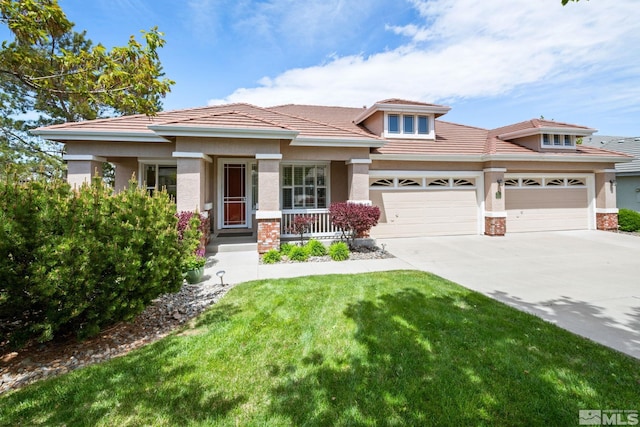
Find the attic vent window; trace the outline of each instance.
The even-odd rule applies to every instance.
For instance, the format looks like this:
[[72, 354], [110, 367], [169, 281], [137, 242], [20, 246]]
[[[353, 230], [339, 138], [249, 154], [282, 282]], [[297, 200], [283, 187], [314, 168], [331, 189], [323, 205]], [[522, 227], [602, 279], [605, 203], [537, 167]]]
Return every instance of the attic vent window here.
[[432, 119], [429, 115], [388, 113], [386, 116], [386, 134], [396, 137], [405, 137], [422, 138], [431, 136]]
[[573, 135], [553, 134], [542, 134], [542, 147], [565, 148], [575, 148], [575, 138]]

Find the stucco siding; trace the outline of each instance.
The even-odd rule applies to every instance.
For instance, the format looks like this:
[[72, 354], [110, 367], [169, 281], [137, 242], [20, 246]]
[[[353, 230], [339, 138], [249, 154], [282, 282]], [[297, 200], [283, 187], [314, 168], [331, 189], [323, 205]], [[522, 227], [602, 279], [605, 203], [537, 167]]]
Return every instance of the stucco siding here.
[[175, 144], [171, 143], [141, 143], [123, 142], [75, 141], [66, 143], [66, 154], [71, 155], [92, 155], [106, 157], [128, 157], [151, 158], [172, 158], [172, 154], [175, 150]]

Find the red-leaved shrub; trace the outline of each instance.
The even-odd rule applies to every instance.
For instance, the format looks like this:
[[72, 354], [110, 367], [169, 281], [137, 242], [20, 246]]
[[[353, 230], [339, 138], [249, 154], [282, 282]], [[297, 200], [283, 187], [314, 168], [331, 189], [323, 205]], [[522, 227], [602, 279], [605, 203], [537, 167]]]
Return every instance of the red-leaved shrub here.
[[353, 247], [354, 238], [367, 237], [371, 228], [377, 224], [380, 217], [380, 212], [379, 207], [357, 203], [339, 202], [330, 204], [329, 211], [332, 224], [341, 230], [343, 238], [347, 239], [349, 245]]

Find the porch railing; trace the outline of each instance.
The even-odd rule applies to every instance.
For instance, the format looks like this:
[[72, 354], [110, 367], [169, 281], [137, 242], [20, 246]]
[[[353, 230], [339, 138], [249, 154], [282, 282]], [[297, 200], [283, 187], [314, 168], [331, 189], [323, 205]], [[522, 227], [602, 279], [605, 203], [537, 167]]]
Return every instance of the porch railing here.
[[314, 221], [311, 225], [310, 230], [305, 235], [305, 237], [324, 238], [339, 238], [341, 234], [340, 230], [334, 227], [331, 223], [328, 209], [300, 209], [296, 210], [284, 210], [282, 214], [281, 229], [281, 237], [287, 238], [298, 237], [300, 236], [291, 232], [291, 226], [293, 225], [294, 217], [297, 215], [304, 215], [313, 217]]

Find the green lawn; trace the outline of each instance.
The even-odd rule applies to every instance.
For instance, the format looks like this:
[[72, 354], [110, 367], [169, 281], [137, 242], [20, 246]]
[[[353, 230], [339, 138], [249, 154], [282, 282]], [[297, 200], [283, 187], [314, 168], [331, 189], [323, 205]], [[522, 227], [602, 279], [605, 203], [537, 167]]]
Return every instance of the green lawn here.
[[250, 282], [236, 287], [187, 329], [124, 357], [33, 385], [0, 397], [0, 425], [11, 425], [274, 425], [577, 425], [579, 409], [640, 409], [640, 362], [573, 335], [535, 317], [520, 312], [433, 275], [404, 271], [344, 276], [327, 276]]

